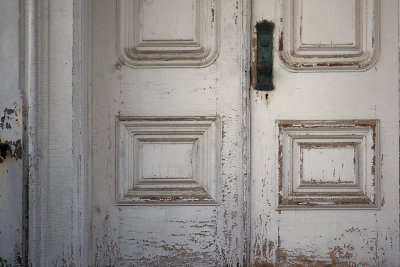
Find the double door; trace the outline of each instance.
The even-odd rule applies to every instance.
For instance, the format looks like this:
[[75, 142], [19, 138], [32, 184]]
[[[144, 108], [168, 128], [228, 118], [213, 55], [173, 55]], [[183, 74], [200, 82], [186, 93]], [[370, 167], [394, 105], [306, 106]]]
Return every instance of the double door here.
[[[398, 126], [398, 3], [391, 0], [262, 0], [245, 1], [193, 0], [97, 0], [91, 2], [91, 62], [92, 204], [92, 262], [100, 266], [228, 266], [238, 265], [268, 266], [375, 265], [395, 266], [399, 259]], [[260, 61], [256, 25], [265, 21], [275, 24], [272, 39], [272, 91], [255, 91]]]

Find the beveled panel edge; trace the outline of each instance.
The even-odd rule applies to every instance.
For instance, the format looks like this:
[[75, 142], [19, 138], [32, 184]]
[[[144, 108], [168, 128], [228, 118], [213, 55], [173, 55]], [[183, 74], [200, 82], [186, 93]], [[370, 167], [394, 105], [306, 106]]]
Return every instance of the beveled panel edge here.
[[[155, 51], [155, 53], [142, 52], [134, 49], [134, 38], [133, 34], [134, 30], [134, 15], [131, 11], [133, 7], [129, 8], [129, 6], [133, 6], [133, 2], [138, 0], [119, 0], [117, 4], [117, 54], [120, 61], [129, 67], [136, 68], [199, 68], [206, 67], [215, 62], [219, 54], [219, 22], [220, 18], [219, 11], [219, 0], [205, 0], [202, 8], [205, 18], [200, 17], [200, 21], [207, 21], [204, 32], [200, 34], [199, 45], [193, 45], [194, 51], [187, 50]], [[127, 28], [128, 36], [124, 33]], [[143, 58], [139, 55], [148, 55]]]
[[[221, 166], [220, 154], [221, 138], [221, 121], [219, 117], [215, 116], [206, 116], [202, 117], [198, 116], [188, 117], [146, 117], [124, 116], [116, 116], [116, 157], [115, 200], [116, 205], [132, 206], [151, 205], [218, 205], [219, 201], [218, 188], [221, 174], [219, 170]], [[150, 132], [162, 132], [163, 124], [168, 130], [169, 135], [174, 131], [170, 129], [177, 128], [176, 132], [180, 134], [186, 131], [192, 135], [203, 135], [205, 139], [203, 145], [206, 149], [203, 161], [206, 163], [200, 173], [204, 173], [200, 179], [203, 183], [199, 183], [199, 187], [181, 188], [168, 188], [160, 190], [153, 189], [147, 190], [143, 190], [139, 188], [129, 188], [131, 182], [129, 177], [120, 178], [121, 168], [118, 156], [121, 151], [120, 147], [121, 135], [120, 131], [128, 131], [123, 124], [127, 124], [138, 128], [144, 129], [149, 128]], [[122, 188], [120, 183], [128, 187]], [[140, 130], [144, 134], [147, 130]]]
[[380, 4], [380, 0], [372, 0], [373, 2], [371, 9], [372, 14], [368, 15], [371, 22], [365, 22], [366, 25], [372, 24], [373, 26], [366, 31], [370, 31], [367, 43], [369, 42], [370, 49], [365, 51], [361, 51], [360, 54], [353, 57], [349, 57], [346, 55], [338, 55], [322, 57], [312, 56], [300, 57], [293, 53], [293, 49], [288, 49], [293, 46], [289, 37], [290, 32], [286, 33], [288, 31], [293, 31], [291, 23], [293, 19], [293, 15], [289, 16], [288, 6], [292, 0], [280, 0], [280, 21], [277, 37], [275, 43], [277, 49], [280, 65], [285, 69], [292, 72], [325, 72], [332, 71], [336, 72], [345, 71], [366, 71], [375, 65], [379, 57], [379, 46], [380, 40], [379, 33], [380, 29], [379, 16], [380, 12], [379, 8]]
[[[321, 120], [276, 120], [276, 134], [278, 138], [277, 146], [278, 148], [278, 182], [277, 204], [276, 210], [296, 210], [309, 209], [313, 210], [318, 209], [339, 209], [343, 210], [350, 209], [355, 209], [359, 210], [364, 209], [375, 210], [379, 210], [381, 206], [380, 183], [380, 139], [379, 135], [380, 127], [380, 120], [376, 119], [370, 120], [329, 120], [325, 121]], [[306, 132], [313, 128], [328, 129], [340, 128], [341, 129], [369, 129], [364, 136], [371, 135], [371, 163], [370, 170], [366, 169], [372, 173], [368, 174], [372, 176], [370, 182], [373, 188], [372, 194], [374, 199], [370, 199], [367, 194], [356, 196], [358, 195], [349, 196], [351, 201], [342, 200], [338, 202], [339, 194], [324, 195], [325, 200], [318, 197], [305, 199], [298, 198], [294, 203], [290, 196], [284, 199], [283, 192], [283, 176], [288, 163], [283, 161], [282, 128], [291, 129], [306, 129]], [[326, 200], [330, 197], [332, 201]], [[289, 165], [293, 164], [290, 160]]]

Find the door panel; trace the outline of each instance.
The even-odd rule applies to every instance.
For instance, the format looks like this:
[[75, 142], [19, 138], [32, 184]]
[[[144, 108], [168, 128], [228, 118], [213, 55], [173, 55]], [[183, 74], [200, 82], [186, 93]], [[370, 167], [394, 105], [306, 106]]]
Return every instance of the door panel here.
[[211, 266], [241, 263], [244, 257], [244, 241], [243, 181], [245, 160], [242, 156], [245, 145], [243, 141], [243, 87], [245, 74], [242, 61], [244, 57], [242, 32], [242, 3], [238, 1], [191, 1], [173, 0], [169, 1], [127, 0], [115, 1], [95, 0], [91, 6], [92, 26], [91, 52], [92, 62], [91, 106], [92, 122], [92, 261], [99, 266], [111, 265], [118, 266]]
[[[398, 261], [398, 124], [397, 1], [261, 1], [255, 0], [252, 9], [252, 25], [265, 19], [275, 22], [273, 79], [275, 90], [270, 92], [251, 91], [251, 171], [252, 175], [251, 198], [252, 261], [255, 265], [270, 264], [306, 266], [336, 265], [345, 266], [357, 263], [363, 266], [397, 266]], [[255, 70], [256, 39], [253, 40], [253, 65]], [[251, 84], [255, 85], [255, 74]]]

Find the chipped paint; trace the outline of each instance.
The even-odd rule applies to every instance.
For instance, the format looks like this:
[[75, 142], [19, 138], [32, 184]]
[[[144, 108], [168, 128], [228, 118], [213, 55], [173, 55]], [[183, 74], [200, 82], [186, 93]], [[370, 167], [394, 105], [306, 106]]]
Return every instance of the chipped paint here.
[[[346, 70], [356, 71], [369, 69], [374, 65], [378, 57], [379, 51], [379, 42], [376, 41], [379, 35], [376, 29], [379, 23], [376, 17], [379, 14], [378, 1], [372, 1], [368, 7], [363, 7], [363, 12], [369, 15], [363, 17], [359, 22], [365, 30], [366, 38], [359, 41], [359, 46], [364, 48], [357, 50], [347, 50], [331, 41], [331, 43], [324, 40], [320, 40], [321, 36], [317, 34], [315, 36], [308, 30], [307, 38], [314, 39], [308, 43], [302, 43], [302, 39], [298, 40], [295, 36], [294, 32], [298, 32], [299, 36], [303, 36], [303, 23], [290, 25], [289, 21], [297, 21], [299, 19], [305, 23], [311, 23], [315, 17], [310, 17], [302, 12], [298, 12], [293, 3], [283, 2], [281, 7], [282, 11], [281, 18], [281, 33], [279, 39], [279, 56], [283, 66], [289, 70], [297, 72], [302, 71], [313, 71], [317, 72], [321, 71]], [[330, 27], [331, 19], [319, 20], [320, 27]], [[326, 53], [324, 49], [325, 45], [331, 49], [332, 53]], [[294, 8], [297, 12], [292, 12]], [[349, 6], [347, 9], [353, 8]]]
[[[243, 46], [249, 46], [248, 39], [241, 36], [246, 33], [243, 27], [246, 2], [203, 1], [212, 3], [204, 9], [202, 4], [173, 4], [174, 9], [202, 8], [192, 14], [205, 15], [213, 21], [211, 27], [220, 28], [218, 41], [209, 45], [199, 38], [199, 52], [214, 49], [210, 46], [217, 45], [221, 50], [217, 61], [206, 68], [200, 68], [194, 72], [191, 68], [142, 69], [125, 67], [119, 71], [113, 71], [114, 60], [107, 47], [117, 38], [110, 34], [116, 26], [117, 14], [108, 10], [115, 10], [115, 3], [105, 1], [92, 1], [93, 36], [96, 40], [93, 52], [92, 71], [100, 74], [92, 76], [91, 86], [98, 89], [92, 91], [91, 117], [93, 137], [92, 141], [93, 193], [93, 239], [98, 243], [92, 249], [99, 252], [94, 257], [98, 266], [107, 265], [108, 256], [116, 266], [242, 266], [245, 259], [245, 219], [244, 206], [248, 204], [244, 197], [246, 146], [243, 142], [245, 133], [250, 125], [244, 123], [243, 113], [248, 111], [244, 107], [243, 84], [248, 71], [242, 66], [248, 58], [243, 51]], [[165, 194], [169, 186], [182, 183], [170, 177], [160, 182], [160, 190], [155, 194], [143, 194], [140, 205], [115, 205], [116, 173], [116, 157], [121, 156], [116, 149], [115, 116], [141, 116], [148, 114], [155, 120], [157, 125], [165, 125], [168, 120], [168, 107], [175, 107], [170, 115], [185, 118], [185, 113], [197, 116], [219, 116], [222, 125], [216, 132], [217, 138], [204, 148], [199, 145], [203, 139], [210, 138], [212, 133], [207, 132], [196, 140], [193, 149], [202, 161], [217, 163], [207, 168], [191, 159], [187, 165], [192, 164], [196, 182], [200, 182], [209, 189], [215, 187], [216, 197], [213, 202], [204, 195], [203, 199], [196, 193], [188, 192], [187, 188], [195, 187], [196, 192], [202, 189], [194, 183], [183, 186], [170, 195]], [[188, 130], [181, 127], [175, 137], [166, 125], [158, 133], [166, 136], [158, 138], [172, 143], [194, 135], [190, 131], [205, 132], [202, 130]], [[164, 26], [163, 39], [179, 34], [179, 28]], [[118, 249], [118, 256], [105, 248], [115, 245]], [[104, 224], [104, 209], [109, 212], [108, 225]], [[157, 175], [160, 169], [155, 161], [154, 169], [148, 169]], [[215, 154], [208, 156], [207, 152], [217, 147]], [[204, 185], [204, 179], [209, 177], [212, 183]], [[152, 127], [147, 135], [156, 135]], [[134, 187], [129, 181], [122, 186]], [[170, 154], [171, 158], [179, 159], [178, 155]], [[248, 82], [244, 88], [248, 93]], [[190, 31], [189, 25], [182, 25]], [[186, 49], [193, 49], [191, 44]], [[147, 141], [146, 146], [154, 140]], [[219, 47], [220, 41], [225, 44]]]
[[22, 142], [23, 134], [22, 115], [23, 111], [22, 104], [22, 89], [24, 84], [21, 80], [22, 75], [21, 70], [21, 63], [23, 59], [20, 55], [20, 50], [21, 46], [20, 39], [22, 35], [20, 26], [23, 19], [21, 12], [24, 1], [14, 1], [0, 0], [0, 38], [1, 42], [0, 49], [0, 133], [0, 142], [7, 151], [2, 151], [2, 155], [0, 155], [0, 257], [7, 260], [12, 266], [22, 266], [23, 220], [24, 216], [23, 209], [23, 181]]
[[1, 131], [0, 136], [0, 143], [7, 144], [9, 147], [6, 157], [0, 157], [0, 163], [4, 161], [7, 157], [12, 158], [18, 160], [22, 159], [22, 142], [21, 138], [22, 128], [22, 108], [16, 108], [15, 106], [11, 108], [4, 108], [3, 113], [0, 117], [0, 127]]
[[[101, 184], [98, 188], [103, 189], [98, 191], [94, 190], [95, 197], [93, 203], [100, 206], [102, 210], [109, 208], [116, 210], [106, 215], [107, 220], [114, 220], [108, 224], [101, 225], [104, 218], [104, 214], [99, 215], [98, 224], [94, 224], [93, 233], [99, 233], [97, 240], [102, 248], [98, 249], [103, 253], [96, 257], [112, 257], [112, 261], [102, 263], [98, 261], [99, 265], [124, 265], [153, 266], [162, 263], [166, 265], [183, 265], [200, 260], [203, 266], [236, 266], [242, 257], [242, 244], [243, 236], [236, 229], [241, 228], [240, 221], [243, 216], [241, 211], [243, 198], [240, 182], [243, 178], [240, 172], [243, 162], [237, 159], [243, 158], [237, 151], [240, 147], [240, 138], [235, 138], [241, 134], [236, 131], [240, 114], [234, 110], [232, 103], [238, 100], [234, 94], [238, 88], [225, 86], [231, 81], [212, 73], [216, 70], [221, 69], [233, 71], [232, 77], [240, 77], [243, 73], [235, 71], [233, 67], [239, 61], [230, 54], [228, 58], [234, 58], [230, 64], [223, 64], [227, 52], [235, 51], [233, 45], [230, 51], [225, 49], [224, 42], [222, 56], [209, 73], [206, 69], [199, 71], [207, 77], [217, 77], [214, 95], [209, 98], [218, 103], [210, 109], [212, 113], [224, 114], [226, 123], [224, 137], [224, 144], [221, 150], [223, 157], [222, 181], [220, 185], [221, 202], [219, 207], [204, 207], [200, 210], [195, 210], [195, 219], [185, 217], [184, 212], [191, 213], [188, 207], [178, 210], [173, 207], [124, 207], [119, 210], [113, 206], [113, 196], [114, 181], [112, 172], [114, 161], [106, 156], [113, 154], [113, 138], [106, 120], [121, 112], [146, 113], [146, 105], [157, 108], [157, 93], [166, 89], [162, 86], [168, 87], [172, 86], [183, 92], [190, 91], [190, 86], [184, 86], [190, 84], [183, 75], [179, 77], [179, 83], [171, 84], [173, 69], [164, 80], [166, 85], [147, 82], [131, 82], [129, 75], [118, 81], [107, 73], [95, 72], [100, 73], [95, 88], [101, 90], [105, 88], [117, 88], [123, 85], [137, 90], [137, 102], [131, 104], [123, 92], [119, 97], [126, 97], [127, 101], [125, 105], [114, 106], [107, 102], [108, 97], [114, 101], [115, 92], [103, 91], [93, 98], [99, 101], [99, 127], [93, 127], [94, 135], [102, 134], [103, 129], [107, 139], [108, 148], [102, 147], [102, 139], [98, 142], [93, 142], [93, 154], [100, 154], [107, 160], [99, 160], [100, 164], [104, 164], [104, 172], [98, 171], [101, 177], [92, 184], [97, 187], [97, 182]], [[310, 237], [309, 233], [300, 231], [307, 227], [314, 231], [327, 225], [328, 232], [332, 227], [328, 221], [322, 221], [327, 213], [319, 213], [293, 212], [294, 216], [288, 219], [290, 212], [275, 211], [276, 206], [274, 201], [277, 176], [275, 169], [277, 152], [272, 143], [267, 143], [265, 147], [263, 141], [273, 135], [268, 132], [268, 127], [273, 128], [275, 116], [272, 108], [270, 113], [260, 120], [265, 127], [261, 128], [262, 138], [255, 139], [256, 144], [264, 151], [272, 152], [272, 154], [261, 154], [263, 166], [259, 167], [266, 173], [255, 172], [253, 177], [256, 182], [261, 181], [265, 185], [261, 188], [257, 188], [251, 193], [262, 191], [262, 197], [254, 193], [254, 213], [258, 220], [250, 221], [256, 226], [254, 246], [257, 248], [254, 262], [254, 266], [269, 266], [286, 265], [296, 265], [319, 266], [324, 265], [351, 266], [356, 261], [361, 264], [373, 266], [385, 262], [383, 254], [389, 253], [389, 250], [378, 252], [378, 232], [371, 232], [374, 226], [379, 224], [377, 216], [368, 217], [369, 213], [376, 215], [375, 211], [370, 211], [361, 218], [366, 221], [365, 230], [355, 226], [357, 222], [355, 214], [339, 213], [339, 216], [329, 218], [331, 222], [338, 220], [337, 232], [328, 234], [324, 231], [322, 236], [315, 235]], [[106, 52], [112, 49], [114, 40], [109, 36], [110, 31], [106, 31], [106, 22], [96, 36], [99, 41], [100, 51], [105, 51], [105, 58], [110, 55]], [[348, 222], [344, 229], [358, 229], [347, 231], [352, 234], [360, 233], [360, 236], [350, 235], [353, 240], [348, 239], [338, 243], [341, 227]], [[300, 242], [313, 238], [314, 244], [321, 244], [321, 238], [333, 243], [326, 246], [312, 247]], [[236, 32], [231, 32], [228, 23], [221, 34], [233, 42], [236, 47], [240, 47], [232, 36]], [[274, 234], [283, 234], [289, 233], [276, 244]], [[394, 210], [390, 196], [384, 209]], [[125, 248], [125, 255], [123, 245], [140, 246], [138, 250], [130, 250]], [[224, 17], [223, 23], [236, 21], [230, 13], [228, 17]], [[183, 105], [178, 108], [187, 108], [186, 112], [200, 111]], [[107, 103], [111, 106], [111, 111], [101, 113]], [[113, 24], [115, 20], [111, 11], [110, 28], [114, 29]], [[67, 259], [63, 258], [56, 263], [67, 264]], [[303, 220], [308, 215], [316, 220]], [[392, 223], [393, 229], [398, 225], [398, 220]], [[257, 120], [260, 112], [254, 112], [254, 116]], [[193, 230], [203, 230], [190, 236]], [[393, 236], [397, 236], [398, 230], [392, 230]], [[360, 247], [353, 247], [352, 243], [360, 243]], [[371, 254], [375, 254], [377, 259], [374, 263]], [[102, 20], [107, 22], [108, 16], [102, 16]], [[280, 262], [273, 263], [275, 255]], [[188, 100], [187, 95], [181, 95], [182, 99]], [[96, 17], [98, 10], [94, 10], [94, 22]], [[162, 78], [164, 72], [156, 71]], [[287, 94], [281, 93], [285, 98], [290, 99]], [[308, 116], [299, 112], [294, 115]], [[162, 227], [158, 226], [157, 222], [163, 222]], [[225, 101], [227, 92], [231, 96]], [[195, 103], [202, 102], [197, 97]], [[96, 114], [94, 114], [93, 122], [96, 122]], [[256, 148], [254, 154], [260, 156]], [[153, 85], [156, 93], [152, 95]], [[188, 230], [186, 225], [190, 225], [192, 229]], [[390, 128], [390, 122], [384, 126]], [[388, 173], [385, 177], [394, 177]], [[69, 251], [65, 248], [57, 251]], [[303, 102], [300, 97], [296, 102]], [[301, 227], [294, 227], [297, 222]], [[161, 100], [169, 103], [167, 98]], [[208, 227], [212, 229], [205, 234]], [[106, 37], [101, 36], [103, 30]], [[383, 218], [387, 214], [381, 212]], [[365, 260], [361, 254], [367, 255]], [[393, 157], [389, 154], [388, 161]], [[204, 215], [205, 219], [197, 218]], [[291, 244], [284, 243], [290, 241], [294, 242]], [[281, 81], [287, 78], [281, 76]], [[95, 61], [101, 57], [94, 57]], [[276, 102], [280, 104], [278, 96]], [[105, 7], [106, 13], [110, 10]], [[288, 88], [280, 88], [288, 91]], [[365, 253], [369, 249], [371, 253]], [[144, 95], [148, 93], [150, 97]], [[282, 116], [286, 114], [282, 111]], [[368, 90], [367, 85], [364, 89]]]
[[[379, 193], [375, 185], [377, 178], [375, 178], [376, 158], [376, 149], [377, 129], [378, 121], [374, 120], [358, 121], [360, 120], [348, 121], [278, 121], [279, 141], [279, 150], [278, 154], [279, 170], [279, 203], [280, 207], [289, 206], [294, 206], [320, 207], [351, 205], [355, 206], [360, 205], [375, 207], [376, 203], [376, 194]], [[309, 143], [301, 143], [299, 146], [302, 151], [316, 149], [320, 150], [324, 149], [340, 151], [340, 149], [351, 148], [354, 154], [351, 161], [353, 166], [350, 170], [356, 170], [358, 166], [354, 158], [358, 150], [358, 141], [354, 141], [340, 142], [342, 141], [327, 142], [320, 138], [324, 136], [333, 140], [334, 136], [329, 137], [329, 132], [333, 133], [339, 129], [349, 132], [342, 137], [348, 136], [351, 137], [357, 134], [351, 131], [359, 129], [365, 129], [370, 133], [365, 136], [366, 140], [370, 140], [371, 148], [365, 151], [364, 157], [370, 155], [367, 160], [370, 161], [372, 179], [364, 181], [367, 189], [372, 187], [371, 194], [365, 194], [361, 191], [351, 192], [340, 191], [336, 192], [332, 191], [312, 192], [288, 192], [286, 188], [284, 192], [282, 187], [285, 175], [283, 171], [283, 147], [288, 137], [288, 133], [297, 130], [296, 136], [299, 135], [309, 138], [319, 138], [317, 143], [313, 142]], [[348, 183], [340, 180], [340, 176], [335, 178], [336, 169], [333, 170], [333, 176], [329, 178], [334, 180], [314, 180], [307, 177], [303, 177], [303, 152], [301, 152], [299, 159], [299, 177], [301, 186], [333, 186], [337, 184], [352, 186], [349, 185], [356, 182], [349, 180]], [[338, 170], [338, 176], [343, 170], [344, 161]], [[362, 178], [353, 178], [356, 179], [367, 179], [365, 174]], [[286, 171], [292, 170], [287, 164]], [[310, 135], [310, 133], [316, 132], [316, 136]], [[313, 130], [304, 132], [307, 128]], [[282, 133], [284, 133], [285, 138], [281, 137]], [[285, 151], [287, 157], [289, 152]], [[351, 173], [346, 174], [351, 177]], [[340, 136], [335, 137], [340, 139]], [[357, 171], [354, 171], [355, 176]]]
[[[336, 52], [336, 47], [317, 51], [322, 39], [334, 41], [336, 37], [322, 31], [314, 36], [311, 29], [323, 29], [308, 18], [301, 19], [301, 11], [316, 15], [321, 10], [308, 3], [301, 4], [296, 1], [253, 1], [253, 26], [260, 19], [280, 18], [281, 22], [276, 38], [277, 58], [292, 49], [300, 55], [298, 60], [292, 60], [293, 66], [288, 66], [281, 57], [274, 71], [276, 90], [270, 94], [272, 100], [267, 106], [260, 98], [261, 94], [251, 92], [252, 136], [252, 262], [254, 266], [398, 266], [398, 260], [398, 185], [392, 184], [397, 181], [398, 133], [398, 90], [393, 90], [398, 84], [397, 58], [393, 57], [398, 47], [381, 43], [380, 53], [386, 57], [379, 57], [379, 66], [364, 72], [365, 64], [347, 56], [330, 55]], [[292, 209], [278, 209], [283, 197], [278, 191], [291, 191], [287, 187], [295, 188], [296, 184], [283, 183], [278, 177], [300, 177], [299, 173], [304, 173], [301, 186], [320, 189], [321, 193], [328, 188], [335, 188], [336, 193], [347, 187], [353, 179], [346, 179], [340, 171], [347, 166], [346, 177], [355, 177], [355, 171], [372, 178], [360, 191], [375, 187], [377, 195], [370, 195], [371, 209], [362, 209], [357, 205], [350, 204], [346, 207], [329, 208], [337, 199], [316, 200], [312, 203], [300, 202]], [[380, 127], [372, 127], [365, 138], [373, 142], [360, 146], [355, 144], [356, 134], [337, 138], [333, 146], [324, 141], [330, 133], [317, 137], [315, 142], [305, 134], [285, 139], [286, 144], [282, 144], [283, 135], [273, 125], [280, 120], [346, 120], [355, 121], [354, 128], [366, 127], [356, 119], [380, 119]], [[388, 19], [388, 13], [397, 18], [398, 9], [395, 1], [379, 1], [382, 16], [371, 18], [381, 23], [380, 38], [373, 38], [372, 45], [374, 49], [379, 45], [379, 40], [392, 40], [391, 45], [397, 42], [397, 24]], [[320, 158], [317, 146], [312, 148], [312, 153], [306, 152], [302, 156], [296, 143], [318, 143], [330, 153]], [[294, 168], [283, 168], [283, 157], [290, 154], [288, 149], [293, 149], [292, 157], [287, 157]], [[326, 20], [321, 16], [321, 24], [334, 25], [343, 23], [338, 15], [338, 21]], [[316, 130], [300, 123], [294, 131], [301, 128], [304, 134]], [[264, 249], [269, 240], [275, 243], [271, 255]], [[347, 133], [346, 125], [339, 125], [335, 133]], [[286, 14], [281, 8], [287, 4], [296, 7]], [[364, 36], [365, 43], [371, 43], [371, 36]], [[313, 201], [312, 195], [304, 193], [304, 198]], [[309, 51], [313, 52], [318, 61], [314, 63]], [[336, 26], [338, 39], [342, 37], [340, 28]], [[366, 150], [370, 151], [367, 157], [359, 157]], [[319, 175], [306, 175], [317, 169]], [[296, 163], [309, 161], [308, 167]], [[364, 21], [371, 15], [363, 12]], [[378, 1], [367, 1], [370, 7]], [[346, 2], [347, 10], [354, 8]], [[334, 1], [324, 1], [334, 6]], [[395, 240], [392, 247], [390, 236]], [[376, 85], [384, 90], [378, 92]], [[309, 204], [307, 208], [297, 207]], [[343, 156], [335, 156], [336, 151]], [[354, 142], [353, 146], [344, 144]], [[354, 73], [344, 72], [351, 69]], [[386, 158], [382, 164], [382, 155]], [[301, 42], [307, 43], [303, 48]], [[284, 29], [282, 25], [292, 29]]]
[[[251, 49], [252, 47], [252, 56], [250, 72], [250, 83], [252, 88], [256, 88], [255, 87], [257, 80], [257, 73], [256, 69], [257, 63], [257, 56], [256, 58], [257, 52], [257, 38], [255, 37], [253, 37], [252, 42]], [[254, 32], [253, 34], [255, 35], [256, 33]]]

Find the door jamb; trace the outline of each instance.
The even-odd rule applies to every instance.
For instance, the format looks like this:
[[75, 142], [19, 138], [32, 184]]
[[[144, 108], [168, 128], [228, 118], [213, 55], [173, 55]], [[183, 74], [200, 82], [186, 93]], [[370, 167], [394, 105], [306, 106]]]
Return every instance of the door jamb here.
[[[38, 266], [66, 264], [70, 266], [90, 266], [90, 172], [90, 151], [89, 74], [88, 67], [90, 62], [89, 43], [90, 16], [89, 12], [90, 0], [73, 0], [57, 2], [49, 0], [20, 0], [22, 17], [21, 30], [23, 37], [21, 44], [23, 71], [21, 78], [24, 88], [24, 162], [24, 226], [23, 251], [24, 265]], [[56, 171], [60, 167], [67, 171]], [[52, 247], [56, 242], [58, 247]], [[61, 76], [61, 82], [57, 83]]]

